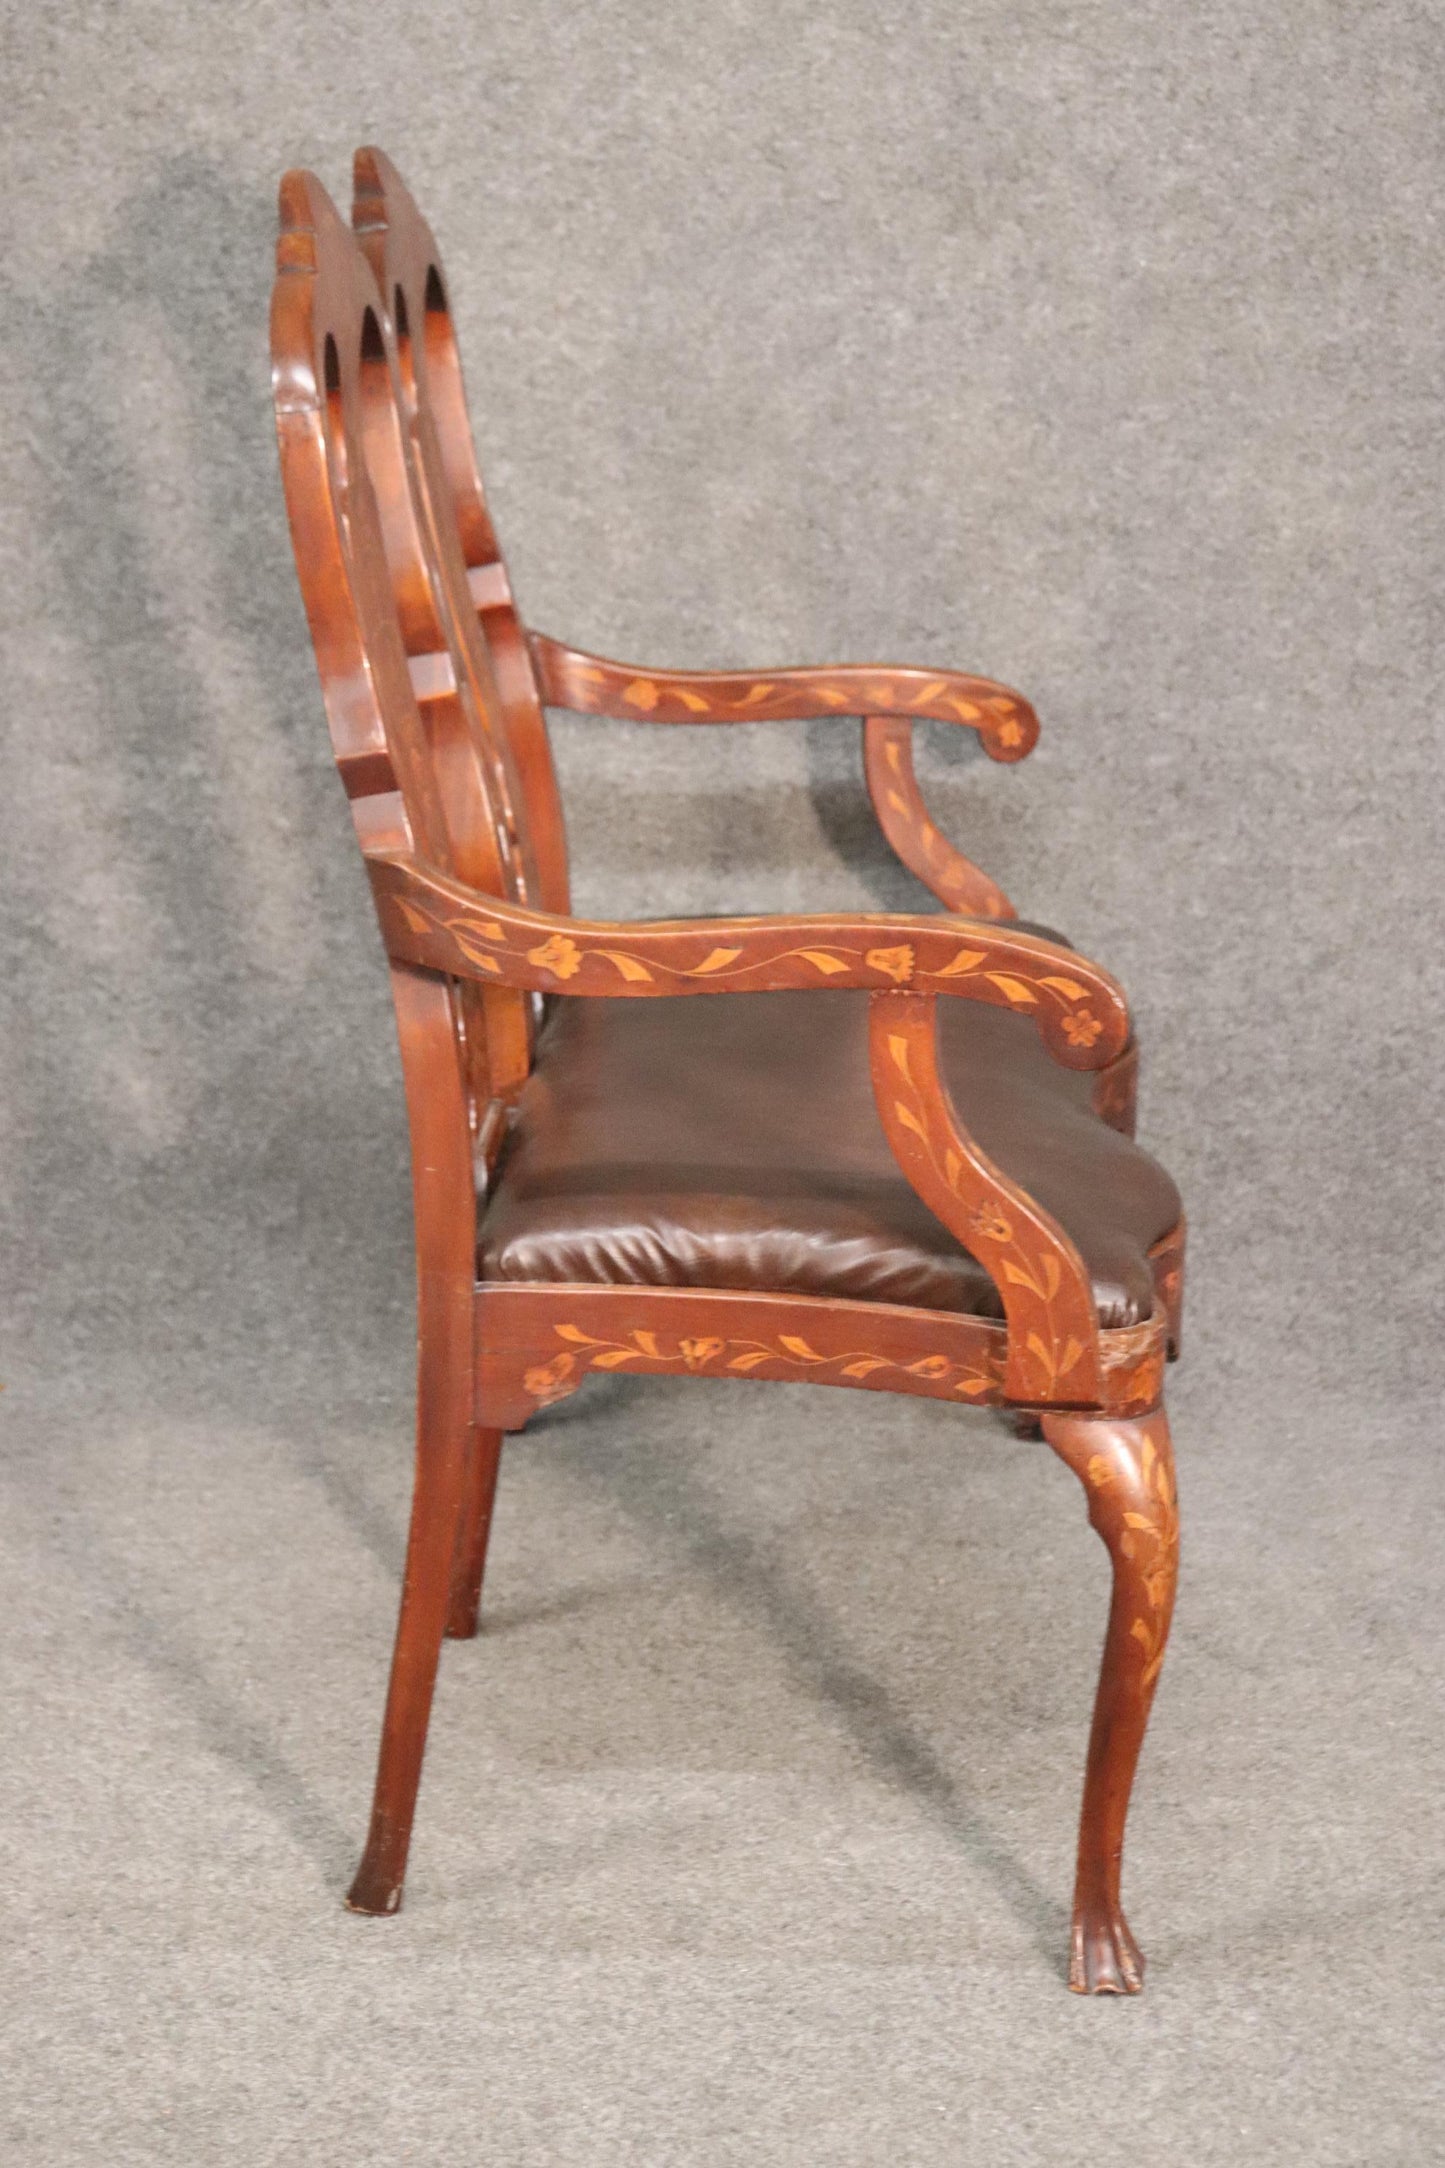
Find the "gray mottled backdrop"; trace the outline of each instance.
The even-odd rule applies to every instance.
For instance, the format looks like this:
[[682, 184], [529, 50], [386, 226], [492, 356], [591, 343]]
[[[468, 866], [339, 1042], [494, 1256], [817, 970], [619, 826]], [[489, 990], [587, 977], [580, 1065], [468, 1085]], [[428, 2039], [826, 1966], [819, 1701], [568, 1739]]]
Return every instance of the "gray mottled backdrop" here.
[[[1080, 2115], [1144, 2116], [1140, 2084], [1180, 2125], [1160, 2158], [1418, 2161], [1426, 2152], [1423, 2065], [1393, 2062], [1425, 1993], [1421, 1975], [1368, 2046], [1353, 2093], [1324, 1985], [1398, 1979], [1419, 1873], [1439, 1859], [1438, 1778], [1427, 1780], [1417, 1623], [1439, 1613], [1441, 25], [1432, 10], [1300, 0], [1284, 8], [925, 0], [925, 4], [174, 6], [174, 1], [8, 14], [4, 307], [5, 1251], [17, 1633], [43, 1619], [85, 1628], [62, 1659], [43, 1624], [16, 1813], [48, 1861], [27, 1900], [38, 2091], [18, 2123], [23, 2158], [283, 2160], [299, 2126], [258, 2089], [255, 2059], [294, 2039], [328, 2077], [304, 2157], [372, 2157], [340, 2102], [365, 2101], [382, 2157], [452, 2160], [469, 2087], [504, 2121], [496, 2159], [1064, 2158]], [[706, 1944], [753, 1868], [718, 1849], [758, 1803], [729, 1796], [695, 1857], [667, 1856], [688, 1929], [636, 1929], [638, 1891], [587, 1883], [577, 1928], [569, 1837], [530, 1871], [544, 1920], [508, 1914], [510, 2035], [489, 2001], [476, 1818], [457, 1799], [455, 1852], [420, 1859], [409, 1923], [360, 1942], [330, 1907], [358, 1826], [404, 1508], [410, 1274], [405, 1137], [382, 965], [333, 769], [287, 542], [269, 420], [265, 345], [275, 181], [290, 162], [346, 196], [352, 146], [379, 141], [409, 177], [445, 249], [493, 505], [528, 619], [629, 660], [688, 665], [917, 659], [1020, 684], [1043, 719], [1039, 751], [1003, 772], [926, 725], [922, 768], [944, 824], [1030, 912], [1064, 928], [1125, 979], [1146, 1048], [1142, 1133], [1179, 1176], [1195, 1233], [1186, 1480], [1199, 1503], [1172, 1718], [1167, 1692], [1154, 1912], [1185, 1919], [1139, 2044], [1133, 2105], [1108, 2098], [1098, 2028], [1083, 2030], [1033, 1945], [926, 1979], [915, 1941], [824, 1950], [841, 1899], [825, 1876], [760, 1974]], [[919, 907], [924, 896], [871, 836], [851, 722], [717, 733], [556, 720], [581, 908]], [[838, 1433], [910, 1451], [899, 1548], [918, 1557], [954, 1508], [934, 1413], [617, 1384], [543, 1434], [504, 1501], [497, 1566], [523, 1613], [549, 1575], [567, 1592], [568, 1513], [691, 1527], [669, 1444], [706, 1455], [720, 1425], [740, 1456], [730, 1495], [759, 1499], [757, 1552], [832, 1484], [880, 1482], [877, 1452], [828, 1473]], [[907, 1804], [934, 1791], [869, 1695], [705, 1530], [676, 1566], [749, 1615]], [[525, 1822], [587, 1820], [529, 1780], [594, 1762], [520, 1729], [502, 1753], [476, 1698], [447, 1704], [449, 1727]], [[992, 1703], [988, 1662], [961, 1717], [969, 1584], [930, 1627], [947, 1690], [937, 1751], [951, 1766]], [[1067, 1785], [1039, 1778], [1039, 1831], [1007, 1821], [1027, 1771], [987, 1798], [1044, 1882], [1066, 1877]], [[661, 1718], [604, 1745], [600, 1807], [651, 1828], [618, 1770], [690, 1753]], [[521, 1707], [553, 1692], [592, 1626], [493, 1660]], [[877, 2006], [856, 1983], [898, 1962], [918, 2009], [861, 2078]], [[640, 1999], [639, 2037], [600, 2039], [589, 1964], [613, 1958]], [[986, 1840], [953, 1830], [960, 1921], [1009, 1885]], [[98, 1866], [130, 1895], [103, 1966], [75, 1920], [94, 1911]], [[244, 1878], [272, 1925], [175, 1925]], [[1049, 1490], [1065, 1581], [1089, 1577], [1075, 1499]], [[820, 1579], [831, 1559], [845, 1616], [858, 1544], [796, 1535]], [[1060, 1766], [1073, 1767], [1089, 1664], [1057, 1621], [1072, 1679]], [[766, 1503], [767, 1441], [782, 1425], [804, 1501]], [[782, 1857], [812, 1858], [813, 1807], [769, 1809]], [[947, 2053], [982, 2020], [1006, 2098]], [[1031, 2094], [1039, 2040], [1069, 2037], [1064, 2093]], [[907, 1706], [913, 1576], [886, 1601]], [[656, 1954], [695, 1938], [692, 1986], [659, 1994]], [[668, 1641], [670, 1613], [625, 1609], [628, 1647]], [[753, 2111], [737, 2106], [727, 2052], [767, 2067]], [[1219, 1856], [1257, 1861], [1240, 1928]], [[298, 1711], [294, 1685], [320, 1639], [330, 1686]], [[1241, 2016], [1241, 1980], [1274, 1953], [1257, 2027]], [[1213, 1793], [1204, 1737], [1246, 1739]], [[783, 1696], [753, 1717], [789, 1740], [803, 1720]], [[945, 1871], [926, 1853], [897, 1866], [899, 1892]], [[712, 2012], [677, 2040], [677, 1995]], [[127, 1792], [131, 1819], [111, 1827], [106, 1801]]]

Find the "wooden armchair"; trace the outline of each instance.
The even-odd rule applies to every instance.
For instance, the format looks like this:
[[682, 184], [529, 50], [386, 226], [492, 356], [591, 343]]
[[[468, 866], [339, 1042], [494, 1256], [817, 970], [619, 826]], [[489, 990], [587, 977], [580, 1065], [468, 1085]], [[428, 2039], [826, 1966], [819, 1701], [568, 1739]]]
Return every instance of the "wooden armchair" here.
[[[387, 159], [365, 150], [356, 157], [353, 232], [309, 173], [284, 177], [272, 325], [276, 409], [286, 500], [331, 730], [390, 960], [411, 1131], [419, 1308], [418, 1436], [413, 1514], [370, 1833], [348, 1903], [369, 1914], [398, 1908], [441, 1642], [475, 1633], [501, 1439], [598, 1370], [816, 1382], [1021, 1410], [1079, 1477], [1113, 1565], [1113, 1593], [1085, 1779], [1069, 1984], [1081, 1991], [1136, 1992], [1143, 1966], [1119, 1903], [1126, 1807], [1173, 1608], [1178, 1523], [1162, 1379], [1177, 1340], [1184, 1227], [1174, 1185], [1132, 1142], [1135, 1052], [1124, 994], [1104, 970], [1034, 927], [931, 824], [912, 768], [911, 723], [922, 716], [973, 728], [995, 760], [1022, 759], [1038, 734], [1033, 709], [1005, 686], [943, 670], [859, 667], [712, 674], [638, 669], [577, 653], [520, 625], [478, 476], [435, 239]], [[665, 724], [862, 715], [866, 783], [886, 836], [947, 911], [605, 923], [570, 917], [563, 823], [542, 705]]]

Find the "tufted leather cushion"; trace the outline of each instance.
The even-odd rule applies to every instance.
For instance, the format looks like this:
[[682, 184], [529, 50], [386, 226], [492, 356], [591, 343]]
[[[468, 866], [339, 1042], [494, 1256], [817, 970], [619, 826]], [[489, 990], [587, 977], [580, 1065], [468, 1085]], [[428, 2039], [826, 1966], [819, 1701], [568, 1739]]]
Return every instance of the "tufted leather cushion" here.
[[[826, 990], [649, 1000], [557, 999], [540, 1034], [534, 1071], [520, 1098], [517, 1126], [482, 1220], [479, 1269], [484, 1280], [722, 1287], [838, 1296], [1002, 1316], [996, 1288], [913, 1191], [893, 1159], [877, 1119], [868, 1069], [866, 993]], [[1104, 1326], [1131, 1325], [1150, 1314], [1153, 1290], [1147, 1252], [1181, 1217], [1175, 1185], [1153, 1160], [1090, 1111], [1091, 1078], [1055, 1065], [1028, 1020], [972, 1002], [939, 1001], [941, 1064], [961, 1119], [984, 1149], [1062, 1223], [1090, 1268]]]

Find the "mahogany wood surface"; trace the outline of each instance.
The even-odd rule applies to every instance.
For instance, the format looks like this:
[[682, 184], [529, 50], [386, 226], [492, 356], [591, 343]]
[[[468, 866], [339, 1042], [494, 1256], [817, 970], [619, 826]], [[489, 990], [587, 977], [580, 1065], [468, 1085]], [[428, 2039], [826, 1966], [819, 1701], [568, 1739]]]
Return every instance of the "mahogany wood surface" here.
[[898, 991], [870, 998], [870, 1063], [879, 1118], [898, 1162], [938, 1218], [987, 1267], [1000, 1293], [1007, 1323], [1006, 1396], [1015, 1403], [1105, 1403], [1097, 1316], [1089, 1277], [1075, 1244], [1049, 1214], [1001, 1171], [963, 1130], [938, 1069], [934, 994]]
[[1177, 1359], [1182, 1351], [1184, 1289], [1187, 1231], [1186, 1221], [1182, 1217], [1172, 1232], [1152, 1248], [1151, 1257], [1157, 1294], [1157, 1308], [1167, 1322], [1170, 1359]]
[[379, 851], [368, 858], [372, 886], [389, 953], [458, 977], [496, 986], [611, 998], [699, 996], [721, 992], [903, 987], [975, 1001], [1028, 1016], [1062, 1067], [1099, 1070], [1127, 1048], [1131, 1023], [1124, 994], [1114, 979], [1074, 951], [1004, 922], [963, 921], [950, 915], [840, 914], [614, 922], [565, 919], [477, 893], [410, 855]]
[[1130, 1139], [1135, 1135], [1137, 1118], [1138, 1044], [1132, 1043], [1096, 1077], [1092, 1098], [1094, 1110], [1104, 1122]]
[[480, 1601], [500, 1463], [502, 1432], [475, 1424], [471, 1429], [457, 1533], [446, 1632], [452, 1638], [470, 1638], [477, 1633]]
[[529, 637], [543, 697], [549, 704], [624, 719], [702, 724], [810, 718], [831, 713], [929, 717], [974, 729], [991, 758], [1009, 763], [1026, 757], [1038, 739], [1038, 717], [1022, 695], [987, 678], [901, 665], [839, 665], [783, 668], [765, 672], [655, 671], [572, 650], [536, 632]]
[[[538, 1409], [575, 1392], [592, 1370], [778, 1380], [902, 1393], [972, 1405], [1004, 1403], [1009, 1333], [1007, 1324], [970, 1315], [839, 1298], [740, 1290], [555, 1283], [491, 1282], [477, 1287], [477, 1420], [514, 1432]], [[1141, 1324], [1097, 1333], [1100, 1401], [1111, 1413], [1145, 1413], [1161, 1399], [1168, 1342], [1164, 1321], [1153, 1316]], [[1055, 1405], [1023, 1398], [1015, 1406]]]
[[[1055, 1062], [1091, 1074], [1098, 1118], [1132, 1134], [1137, 1053], [1123, 990], [1087, 957], [1016, 925], [1011, 901], [931, 823], [912, 767], [911, 726], [923, 717], [974, 729], [992, 759], [1017, 762], [1035, 743], [1038, 719], [1022, 696], [987, 679], [909, 665], [706, 673], [642, 670], [584, 654], [522, 627], [479, 478], [442, 267], [433, 235], [383, 153], [357, 153], [353, 232], [311, 174], [283, 179], [271, 340], [283, 487], [334, 748], [370, 876], [391, 971], [412, 1142], [418, 1289], [418, 1416], [412, 1521], [370, 1831], [348, 1902], [360, 1912], [389, 1913], [399, 1905], [441, 1641], [475, 1633], [503, 1435], [599, 1370], [813, 1382], [1035, 1411], [1052, 1446], [1078, 1474], [1113, 1562], [1114, 1588], [1082, 1812], [1072, 1986], [1133, 1993], [1143, 1968], [1119, 1906], [1119, 1866], [1129, 1789], [1169, 1625], [1177, 1531], [1168, 1430], [1161, 1402], [1166, 1347], [1178, 1345], [1183, 1225], [1154, 1246], [1155, 1310], [1141, 1325], [1102, 1331], [1083, 1259], [1064, 1229], [968, 1135], [939, 1075], [935, 1017], [940, 995], [1028, 1016]], [[769, 1290], [477, 1281], [478, 1204], [501, 1161], [547, 996], [636, 999], [827, 987], [867, 990], [872, 1073], [879, 1119], [902, 1175], [996, 1284], [1003, 1320]], [[542, 711], [545, 703], [651, 723], [779, 721], [830, 713], [863, 718], [865, 780], [887, 839], [947, 909], [937, 914], [838, 913], [619, 923], [570, 916], [564, 824]]]

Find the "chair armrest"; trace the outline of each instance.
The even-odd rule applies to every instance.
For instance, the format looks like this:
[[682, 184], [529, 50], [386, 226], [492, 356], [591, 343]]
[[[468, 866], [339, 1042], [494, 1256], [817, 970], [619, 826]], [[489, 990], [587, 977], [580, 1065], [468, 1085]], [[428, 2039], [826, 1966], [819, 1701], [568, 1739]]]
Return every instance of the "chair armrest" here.
[[928, 814], [915, 774], [912, 751], [913, 719], [939, 720], [974, 729], [991, 758], [1008, 763], [1024, 758], [1038, 740], [1038, 717], [1023, 696], [989, 679], [910, 667], [841, 666], [756, 673], [650, 672], [572, 650], [540, 633], [527, 634], [543, 702], [584, 713], [660, 723], [705, 724], [810, 718], [829, 713], [864, 716], [864, 767], [870, 797], [882, 831], [901, 862], [951, 910], [1002, 920], [1018, 915], [1005, 892], [944, 838]]
[[611, 998], [699, 995], [713, 992], [902, 987], [989, 1003], [1031, 1017], [1053, 1057], [1071, 1069], [1104, 1068], [1129, 1043], [1130, 1019], [1124, 992], [1110, 975], [1072, 950], [1009, 926], [937, 915], [834, 914], [632, 922], [586, 922], [490, 897], [408, 855], [369, 853], [367, 861], [386, 945], [392, 957], [484, 984]]
[[643, 669], [573, 650], [541, 633], [529, 632], [528, 640], [543, 702], [578, 712], [635, 721], [704, 724], [810, 718], [829, 713], [938, 720], [976, 730], [989, 757], [1008, 764], [1023, 759], [1036, 743], [1040, 726], [1031, 704], [1014, 689], [981, 677], [909, 666], [844, 665], [747, 672], [662, 672]]

